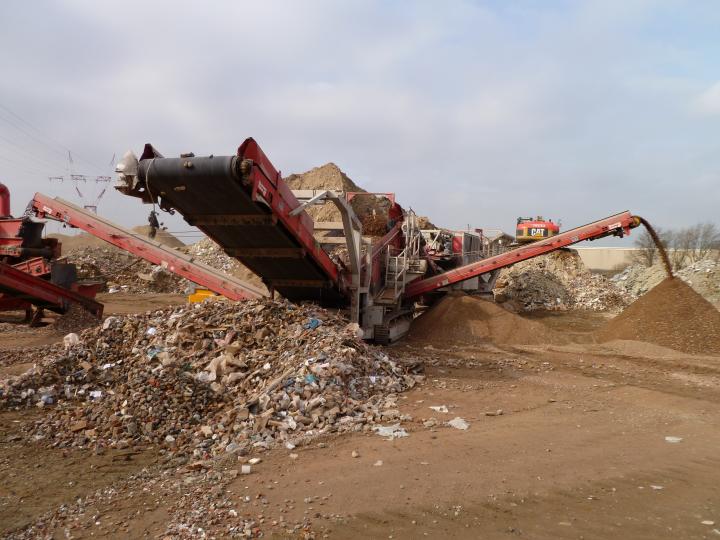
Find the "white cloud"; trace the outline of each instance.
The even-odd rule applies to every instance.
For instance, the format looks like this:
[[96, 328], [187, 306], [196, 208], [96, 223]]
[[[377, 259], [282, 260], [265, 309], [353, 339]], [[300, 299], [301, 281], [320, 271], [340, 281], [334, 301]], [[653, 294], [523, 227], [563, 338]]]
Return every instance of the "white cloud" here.
[[[479, 225], [511, 228], [515, 215], [537, 213], [561, 217], [571, 226], [623, 208], [639, 208], [666, 227], [683, 220], [715, 219], [715, 209], [699, 187], [676, 188], [686, 178], [715, 177], [720, 168], [715, 145], [720, 129], [699, 115], [687, 115], [688, 102], [704, 115], [720, 113], [720, 82], [698, 97], [698, 84], [715, 57], [690, 48], [691, 36], [657, 32], [676, 20], [673, 4], [664, 3], [666, 20], [649, 0], [524, 4], [455, 2], [305, 1], [146, 2], [127, 0], [120, 2], [70, 1], [38, 7], [28, 1], [0, 1], [0, 65], [13, 76], [0, 78], [0, 101], [72, 149], [105, 164], [110, 156], [152, 141], [166, 156], [189, 150], [199, 153], [231, 153], [248, 135], [256, 138], [283, 173], [299, 172], [332, 160], [368, 189], [397, 191], [400, 201], [448, 226]], [[39, 170], [43, 160], [62, 161], [41, 146], [22, 138], [0, 118], [0, 135], [17, 141], [40, 160], [19, 168], [1, 157], [19, 158], [0, 142], [0, 177], [13, 183], [13, 211], [19, 211], [37, 188], [72, 197], [71, 187], [48, 185]], [[100, 211], [130, 225], [144, 220], [147, 213], [135, 200], [107, 194]], [[695, 211], [680, 216], [665, 203], [682, 197]]]
[[718, 81], [701, 93], [696, 99], [694, 103], [694, 108], [698, 113], [706, 115], [720, 115], [720, 81]]

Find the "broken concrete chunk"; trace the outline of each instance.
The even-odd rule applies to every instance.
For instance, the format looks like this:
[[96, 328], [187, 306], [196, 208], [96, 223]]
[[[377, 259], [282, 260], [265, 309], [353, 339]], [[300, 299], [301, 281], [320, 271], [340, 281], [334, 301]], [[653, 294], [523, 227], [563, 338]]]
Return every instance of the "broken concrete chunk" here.
[[464, 420], [464, 419], [460, 417], [456, 417], [446, 423], [447, 425], [455, 428], [461, 430], [467, 430], [469, 427], [469, 423]]

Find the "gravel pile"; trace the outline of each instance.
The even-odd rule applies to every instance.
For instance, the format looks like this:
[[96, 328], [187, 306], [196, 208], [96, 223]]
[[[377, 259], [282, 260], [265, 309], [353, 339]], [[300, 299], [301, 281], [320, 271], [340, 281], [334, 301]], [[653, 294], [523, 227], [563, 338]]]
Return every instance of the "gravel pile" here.
[[138, 444], [159, 445], [172, 454], [202, 458], [225, 453], [244, 453], [283, 442], [289, 447], [301, 444], [313, 436], [334, 432], [369, 430], [374, 423], [400, 419], [391, 396], [414, 385], [417, 379], [381, 351], [357, 339], [357, 327], [327, 310], [265, 299], [235, 303], [219, 301], [174, 308], [140, 316], [110, 317], [101, 326], [82, 332], [79, 343], [60, 351], [56, 348], [36, 359], [35, 367], [23, 375], [0, 380], [0, 408], [28, 406], [48, 407], [48, 412], [30, 431], [33, 438], [54, 446], [86, 446], [123, 448]]
[[596, 333], [599, 341], [626, 340], [635, 340], [653, 343], [680, 351], [695, 354], [720, 355], [720, 312], [705, 299], [680, 279], [667, 278], [628, 307], [625, 311], [610, 321]]
[[501, 271], [494, 290], [495, 301], [517, 311], [556, 310], [588, 310], [595, 311], [620, 310], [632, 301], [631, 295], [607, 278], [589, 271], [575, 250], [560, 250], [519, 263]]
[[[711, 303], [720, 304], [720, 260], [715, 256], [710, 256], [676, 271], [675, 275]], [[667, 276], [663, 265], [659, 262], [649, 267], [641, 265], [632, 265], [613, 277], [612, 281], [636, 298], [645, 294], [664, 280]]]

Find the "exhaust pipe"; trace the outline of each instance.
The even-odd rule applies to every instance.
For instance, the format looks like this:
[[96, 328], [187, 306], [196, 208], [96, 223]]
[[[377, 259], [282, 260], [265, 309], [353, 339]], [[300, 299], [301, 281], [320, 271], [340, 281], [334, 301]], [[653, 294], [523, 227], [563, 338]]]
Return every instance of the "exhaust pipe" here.
[[0, 218], [4, 218], [11, 217], [10, 211], [10, 193], [8, 188], [4, 184], [0, 183]]

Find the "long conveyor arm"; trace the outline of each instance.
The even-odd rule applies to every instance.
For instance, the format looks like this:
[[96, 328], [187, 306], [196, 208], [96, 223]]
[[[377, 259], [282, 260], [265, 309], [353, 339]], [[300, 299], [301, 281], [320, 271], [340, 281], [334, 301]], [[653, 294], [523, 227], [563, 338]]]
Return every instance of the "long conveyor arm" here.
[[174, 273], [232, 300], [239, 300], [264, 296], [260, 289], [202, 263], [196, 261], [190, 256], [139, 234], [135, 233], [60, 198], [53, 198], [37, 192], [30, 203], [36, 215], [63, 222], [86, 232], [152, 263], [161, 266]]
[[428, 278], [413, 282], [407, 286], [405, 297], [410, 298], [417, 297], [441, 288], [538, 256], [586, 240], [593, 240], [611, 235], [622, 236], [641, 223], [639, 218], [626, 211], [621, 213], [578, 227], [544, 240], [537, 242], [442, 273]]

